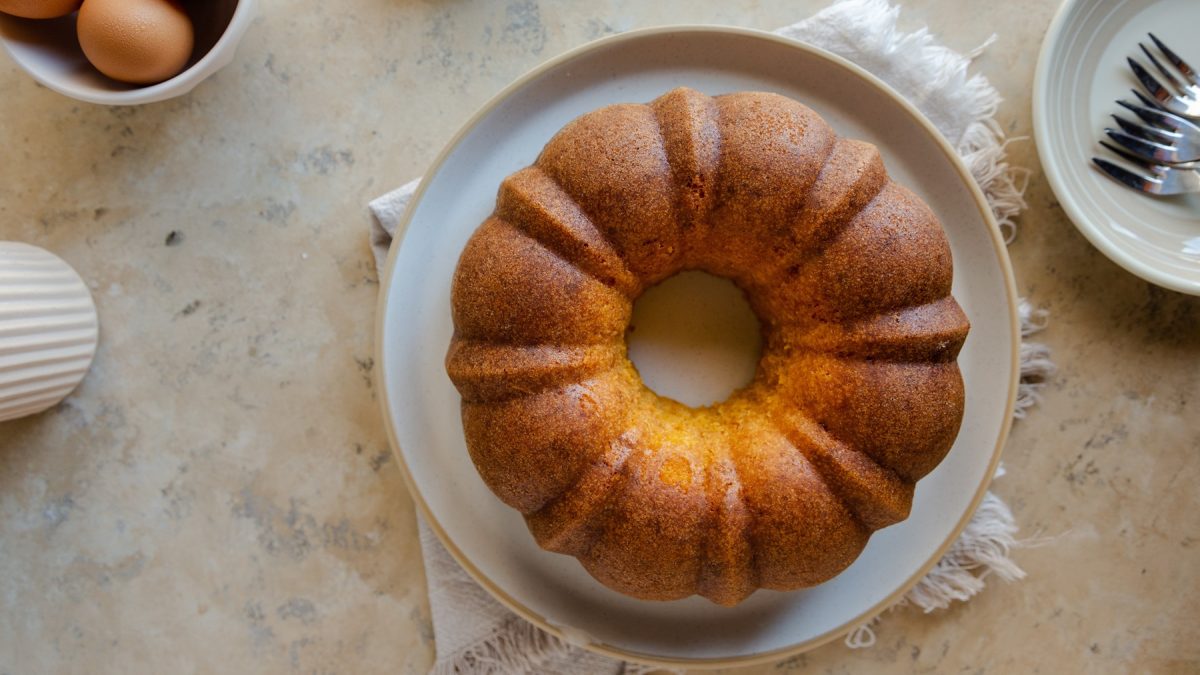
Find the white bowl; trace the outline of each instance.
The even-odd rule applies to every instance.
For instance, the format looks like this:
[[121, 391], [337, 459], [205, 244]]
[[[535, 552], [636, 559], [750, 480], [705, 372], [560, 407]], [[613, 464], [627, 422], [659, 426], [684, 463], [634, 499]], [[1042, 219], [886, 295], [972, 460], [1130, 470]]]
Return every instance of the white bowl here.
[[1200, 26], [1200, 3], [1196, 0], [1067, 0], [1046, 33], [1035, 76], [1033, 94], [1033, 120], [1038, 152], [1048, 181], [1062, 207], [1081, 233], [1105, 256], [1132, 273], [1163, 288], [1200, 296], [1200, 194], [1153, 198], [1119, 184], [1092, 166], [1091, 157], [1116, 158], [1099, 144], [1104, 128], [1112, 125], [1111, 113], [1126, 113], [1116, 104], [1117, 99], [1135, 100], [1130, 90], [1139, 87], [1125, 60], [1132, 55], [1147, 63], [1137, 47], [1139, 42], [1148, 43], [1147, 32], [1153, 32], [1193, 64], [1200, 61], [1194, 30]]
[[91, 365], [98, 344], [98, 323], [96, 309], [89, 290], [75, 270], [55, 255], [35, 246], [14, 242], [0, 242], [0, 422], [38, 413], [60, 402], [81, 382]]
[[77, 40], [74, 14], [57, 19], [43, 20], [23, 19], [0, 13], [0, 43], [18, 65], [46, 87], [72, 98], [88, 102], [109, 105], [132, 105], [156, 102], [183, 95], [233, 60], [237, 46], [254, 17], [257, 0], [197, 0], [185, 3], [196, 29], [196, 48], [185, 70], [169, 80], [149, 86], [130, 85], [113, 80], [103, 75], [88, 62]]

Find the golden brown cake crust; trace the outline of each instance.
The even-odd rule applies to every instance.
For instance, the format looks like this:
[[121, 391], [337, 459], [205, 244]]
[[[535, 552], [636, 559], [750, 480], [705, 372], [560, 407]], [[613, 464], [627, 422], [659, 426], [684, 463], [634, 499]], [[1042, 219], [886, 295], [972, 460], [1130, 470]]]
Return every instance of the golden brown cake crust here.
[[[596, 579], [616, 590], [643, 599], [668, 600], [699, 594], [721, 604], [736, 604], [759, 587], [786, 590], [814, 585], [837, 575], [858, 556], [873, 531], [907, 518], [915, 482], [934, 468], [950, 449], [962, 421], [964, 390], [956, 359], [969, 323], [950, 293], [952, 266], [949, 246], [937, 217], [918, 197], [890, 180], [874, 145], [838, 137], [814, 111], [790, 99], [770, 93], [745, 92], [711, 97], [680, 87], [645, 105], [625, 104], [601, 108], [568, 124], [549, 142], [534, 165], [509, 176], [500, 187], [495, 211], [467, 242], [454, 277], [451, 301], [455, 332], [447, 357], [447, 371], [460, 393], [467, 446], [483, 480], [502, 501], [521, 512], [542, 548], [575, 556]], [[742, 288], [762, 323], [765, 347], [753, 382], [712, 407], [691, 408], [647, 390], [626, 354], [625, 334], [635, 298], [655, 283], [689, 268], [728, 277]]]

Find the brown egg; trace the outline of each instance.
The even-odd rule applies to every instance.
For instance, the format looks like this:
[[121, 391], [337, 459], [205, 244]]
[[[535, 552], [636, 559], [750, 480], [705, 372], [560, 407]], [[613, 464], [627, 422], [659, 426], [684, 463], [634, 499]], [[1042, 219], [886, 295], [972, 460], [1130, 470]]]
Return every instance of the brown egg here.
[[136, 84], [153, 84], [170, 78], [182, 71], [190, 57], [194, 42], [194, 26], [177, 0], [85, 0], [78, 17], [77, 26], [79, 42], [88, 60], [105, 75], [120, 81]]
[[0, 12], [23, 18], [41, 19], [54, 18], [64, 16], [78, 9], [83, 0], [0, 0]]

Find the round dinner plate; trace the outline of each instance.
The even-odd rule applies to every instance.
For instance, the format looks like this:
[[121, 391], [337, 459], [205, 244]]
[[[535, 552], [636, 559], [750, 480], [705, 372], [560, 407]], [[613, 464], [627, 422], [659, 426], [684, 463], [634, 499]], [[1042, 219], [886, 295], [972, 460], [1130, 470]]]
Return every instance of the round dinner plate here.
[[[397, 233], [382, 281], [377, 334], [384, 414], [397, 458], [421, 513], [462, 566], [500, 601], [533, 623], [576, 644], [619, 658], [666, 665], [723, 666], [775, 660], [833, 639], [900, 598], [938, 559], [968, 521], [993, 475], [1010, 423], [1016, 388], [1019, 338], [1014, 285], [1005, 247], [983, 196], [950, 147], [923, 116], [881, 82], [849, 62], [804, 44], [754, 30], [702, 26], [647, 29], [605, 38], [558, 57], [519, 79], [489, 102], [463, 128], [433, 164]], [[749, 90], [775, 91], [814, 107], [840, 134], [877, 144], [892, 176], [924, 198], [944, 223], [955, 261], [954, 293], [973, 325], [959, 359], [966, 385], [966, 411], [962, 429], [947, 459], [918, 485], [910, 518], [874, 535], [860, 558], [834, 580], [807, 590], [787, 593], [760, 590], [735, 608], [724, 608], [698, 597], [672, 602], [643, 602], [612, 592], [591, 578], [574, 558], [539, 550], [518, 512], [503, 505], [480, 480], [466, 450], [459, 412], [460, 398], [444, 371], [443, 359], [452, 334], [449, 296], [452, 274], [465, 242], [491, 211], [502, 178], [532, 162], [552, 135], [574, 117], [614, 102], [646, 102], [681, 84], [711, 94]]]
[[1099, 144], [1104, 128], [1116, 126], [1110, 115], [1116, 112], [1134, 118], [1115, 103], [1119, 98], [1138, 103], [1130, 90], [1139, 87], [1125, 59], [1135, 57], [1153, 72], [1153, 68], [1137, 46], [1140, 41], [1153, 49], [1146, 33], [1152, 32], [1194, 65], [1200, 62], [1196, 39], [1200, 23], [1200, 3], [1196, 0], [1068, 0], [1061, 8], [1047, 32], [1038, 61], [1033, 92], [1033, 114], [1037, 149], [1050, 185], [1068, 216], [1091, 243], [1117, 264], [1152, 283], [1181, 292], [1200, 295], [1200, 194], [1160, 197], [1144, 195], [1115, 182], [1097, 169], [1090, 160], [1094, 156], [1116, 158]]

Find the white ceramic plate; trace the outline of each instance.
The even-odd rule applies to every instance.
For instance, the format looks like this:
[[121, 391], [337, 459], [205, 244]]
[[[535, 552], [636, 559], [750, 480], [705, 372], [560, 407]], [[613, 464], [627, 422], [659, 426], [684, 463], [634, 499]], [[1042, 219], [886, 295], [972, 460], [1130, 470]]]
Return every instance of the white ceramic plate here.
[[1115, 126], [1109, 115], [1117, 112], [1133, 117], [1115, 103], [1118, 98], [1136, 102], [1130, 90], [1138, 85], [1125, 60], [1134, 56], [1151, 68], [1137, 46], [1140, 41], [1150, 46], [1146, 32], [1153, 32], [1192, 64], [1200, 63], [1197, 32], [1200, 28], [1200, 3], [1196, 0], [1067, 0], [1046, 34], [1036, 71], [1033, 100], [1034, 125], [1038, 150], [1047, 178], [1061, 205], [1080, 231], [1109, 258], [1131, 272], [1155, 284], [1181, 292], [1200, 295], [1200, 194], [1160, 198], [1142, 195], [1111, 180], [1092, 165], [1091, 156], [1114, 157], [1098, 143], [1104, 128]]
[[[833, 638], [895, 600], [933, 564], [965, 524], [988, 484], [1009, 426], [1016, 385], [1018, 339], [1014, 289], [1006, 251], [982, 195], [948, 145], [914, 109], [861, 69], [819, 50], [762, 32], [720, 27], [677, 27], [636, 31], [594, 42], [541, 66], [499, 94], [466, 125], [431, 168], [390, 253], [380, 302], [377, 339], [385, 416], [396, 452], [418, 506], [452, 553], [478, 581], [512, 609], [543, 628], [602, 653], [645, 662], [716, 666], [775, 660]], [[834, 580], [805, 592], [758, 592], [735, 608], [722, 608], [700, 598], [657, 604], [619, 595], [594, 581], [575, 559], [539, 550], [517, 512], [502, 505], [481, 482], [467, 454], [459, 414], [460, 398], [444, 372], [443, 359], [452, 333], [449, 298], [451, 276], [466, 239], [491, 211], [499, 183], [508, 174], [531, 163], [545, 143], [563, 125], [580, 114], [615, 102], [648, 101], [681, 84], [712, 94], [745, 90], [769, 90], [793, 97], [816, 109], [840, 134], [877, 143], [893, 177], [925, 198], [945, 224], [957, 266], [953, 291], [974, 325], [959, 359], [967, 389], [965, 421], [953, 450], [937, 470], [920, 482], [910, 519], [875, 535], [859, 560]]]

